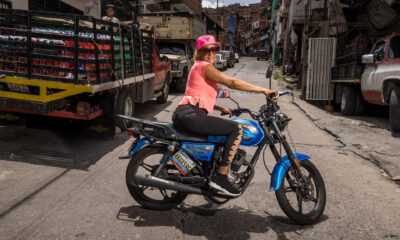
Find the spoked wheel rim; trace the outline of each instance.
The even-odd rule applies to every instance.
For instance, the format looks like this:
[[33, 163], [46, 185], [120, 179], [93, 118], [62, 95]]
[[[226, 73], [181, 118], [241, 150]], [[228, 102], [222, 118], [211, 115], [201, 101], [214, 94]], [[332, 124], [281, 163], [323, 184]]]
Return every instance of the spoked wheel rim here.
[[[127, 96], [124, 102], [123, 115], [132, 117], [134, 110], [134, 103], [131, 97], [129, 96]], [[130, 127], [132, 126], [132, 122], [124, 119], [123, 121], [124, 121], [126, 127]]]
[[166, 83], [165, 84], [163, 91], [164, 96], [166, 96], [168, 94], [169, 90], [169, 85], [170, 84]]
[[[171, 200], [180, 194], [178, 191], [171, 190], [155, 187], [137, 184], [134, 184], [140, 192], [143, 198], [144, 198], [148, 201], [153, 202], [165, 202]], [[154, 153], [153, 155], [147, 157], [143, 159], [143, 160], [138, 167], [137, 173], [142, 174], [146, 174], [155, 176], [155, 173], [159, 165], [159, 161], [160, 161], [163, 155], [158, 153], [156, 157]], [[170, 175], [175, 174], [179, 174], [179, 171], [175, 167], [175, 166], [171, 164], [167, 164], [160, 172], [156, 177], [164, 178]], [[149, 159], [148, 157], [152, 157], [154, 159], [158, 159], [158, 162], [152, 161], [145, 161]]]
[[298, 180], [294, 175], [292, 167], [287, 171], [280, 187], [276, 192], [276, 196], [280, 206], [289, 218], [300, 224], [310, 224], [316, 222], [322, 215], [325, 208], [326, 200], [326, 192], [324, 183], [322, 177], [316, 167], [308, 160], [303, 160], [301, 163], [301, 169], [305, 180], [304, 184], [302, 180]]
[[342, 110], [345, 109], [346, 103], [347, 105], [346, 100], [347, 102], [345, 94], [343, 92], [341, 99], [341, 108]]
[[297, 182], [291, 173], [289, 173], [289, 177], [291, 174], [291, 179], [292, 183], [290, 184], [288, 179], [286, 179], [282, 182], [282, 186], [287, 199], [289, 203], [292, 207], [298, 214], [305, 215], [310, 215], [314, 214], [317, 210], [320, 203], [318, 200], [320, 192], [316, 190], [316, 186], [314, 176], [302, 168], [302, 171], [305, 177], [307, 184], [301, 184]]
[[124, 115], [127, 116], [131, 116], [133, 111], [133, 102], [131, 98], [129, 97], [128, 96], [125, 100], [124, 107]]

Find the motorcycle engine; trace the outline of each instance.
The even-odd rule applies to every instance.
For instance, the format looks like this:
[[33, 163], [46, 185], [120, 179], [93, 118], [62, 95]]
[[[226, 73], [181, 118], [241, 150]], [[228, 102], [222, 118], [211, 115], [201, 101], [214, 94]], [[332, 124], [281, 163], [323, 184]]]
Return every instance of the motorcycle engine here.
[[236, 154], [233, 160], [232, 161], [231, 166], [231, 170], [235, 172], [237, 172], [243, 164], [246, 159], [246, 152], [244, 150], [238, 149]]

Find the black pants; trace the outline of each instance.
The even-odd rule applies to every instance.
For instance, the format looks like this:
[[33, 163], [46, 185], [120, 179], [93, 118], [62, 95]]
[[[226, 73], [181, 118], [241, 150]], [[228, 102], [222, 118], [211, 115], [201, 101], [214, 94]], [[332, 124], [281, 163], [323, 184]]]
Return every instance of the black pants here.
[[232, 159], [234, 157], [229, 158], [230, 153], [234, 143], [238, 136], [242, 134], [242, 129], [240, 125], [236, 122], [220, 118], [207, 115], [207, 111], [196, 106], [187, 104], [178, 107], [175, 111], [172, 117], [173, 122], [175, 127], [180, 130], [199, 135], [210, 135], [227, 136], [227, 141], [226, 139], [221, 165], [225, 166], [229, 165], [229, 159]]

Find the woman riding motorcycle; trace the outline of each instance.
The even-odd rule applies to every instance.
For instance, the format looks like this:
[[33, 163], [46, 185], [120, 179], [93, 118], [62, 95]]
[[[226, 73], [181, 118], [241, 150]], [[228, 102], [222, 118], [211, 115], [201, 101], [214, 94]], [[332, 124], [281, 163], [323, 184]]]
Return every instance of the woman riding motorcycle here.
[[196, 40], [196, 52], [194, 58], [195, 62], [190, 72], [188, 77], [185, 95], [178, 105], [172, 117], [174, 126], [178, 129], [200, 135], [222, 135], [227, 136], [224, 149], [222, 160], [217, 173], [211, 179], [209, 185], [227, 195], [234, 196], [240, 195], [240, 191], [228, 181], [228, 174], [231, 163], [236, 153], [242, 139], [243, 131], [241, 124], [228, 120], [207, 115], [212, 113], [213, 109], [217, 110], [223, 113], [231, 113], [230, 109], [215, 104], [219, 89], [219, 83], [233, 89], [263, 93], [268, 97], [276, 91], [253, 85], [241, 80], [227, 76], [212, 66], [215, 60], [216, 54], [220, 49], [220, 43], [215, 40], [214, 36], [210, 35], [203, 35]]

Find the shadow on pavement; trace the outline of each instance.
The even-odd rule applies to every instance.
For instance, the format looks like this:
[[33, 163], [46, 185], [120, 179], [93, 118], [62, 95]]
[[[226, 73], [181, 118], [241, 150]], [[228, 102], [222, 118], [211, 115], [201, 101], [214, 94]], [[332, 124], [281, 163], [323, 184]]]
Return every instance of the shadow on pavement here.
[[118, 134], [113, 139], [96, 138], [98, 139], [85, 137], [74, 131], [77, 129], [71, 129], [68, 132], [68, 126], [64, 124], [58, 129], [45, 128], [37, 129], [26, 128], [23, 126], [6, 126], [0, 130], [0, 160], [13, 161], [71, 169], [75, 169], [86, 170], [108, 153], [112, 151], [117, 147], [125, 142], [129, 137], [123, 133]]
[[[251, 233], [262, 234], [272, 231], [278, 236], [278, 239], [288, 239], [285, 233], [295, 232], [313, 227], [312, 225], [306, 226], [297, 225], [287, 218], [274, 216], [261, 216], [251, 211], [238, 207], [226, 209], [220, 209], [211, 216], [204, 216], [201, 210], [199, 211], [198, 207], [193, 207], [181, 209], [175, 209], [168, 211], [154, 211], [145, 209], [138, 206], [122, 207], [117, 215], [117, 219], [125, 221], [133, 222], [135, 227], [150, 227], [159, 226], [174, 227], [179, 230], [184, 234], [193, 236], [204, 237], [208, 239], [251, 239]], [[329, 217], [323, 216], [321, 221], [324, 221]]]
[[[72, 121], [68, 119], [43, 117], [43, 116], [30, 115], [26, 117], [35, 120], [26, 127], [27, 120], [24, 116], [16, 121], [1, 121], [0, 136], [0, 160], [13, 161], [71, 169], [87, 170], [90, 166], [94, 164], [105, 155], [128, 140], [128, 135], [124, 132], [117, 134], [112, 138], [108, 132], [105, 134], [88, 134], [87, 122], [81, 121]], [[137, 117], [155, 120], [154, 116], [161, 112], [173, 102], [169, 101], [164, 104], [159, 104], [155, 101], [149, 101], [144, 104], [137, 104]]]

